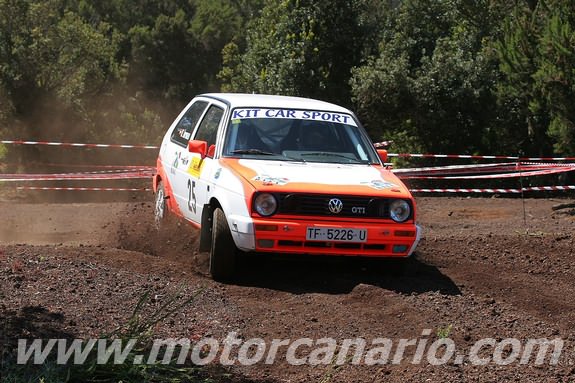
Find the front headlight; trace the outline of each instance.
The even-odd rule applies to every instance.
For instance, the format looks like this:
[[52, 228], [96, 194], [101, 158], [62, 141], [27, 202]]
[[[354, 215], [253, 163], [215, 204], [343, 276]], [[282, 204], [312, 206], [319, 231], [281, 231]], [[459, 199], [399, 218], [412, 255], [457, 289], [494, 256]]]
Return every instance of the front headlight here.
[[410, 217], [411, 213], [411, 207], [407, 201], [400, 199], [396, 199], [398, 200], [393, 200], [390, 204], [390, 217], [396, 222], [401, 223], [405, 221]]
[[263, 193], [258, 195], [254, 200], [254, 208], [256, 212], [262, 216], [271, 216], [276, 212], [278, 204], [276, 199], [274, 195], [267, 193]]

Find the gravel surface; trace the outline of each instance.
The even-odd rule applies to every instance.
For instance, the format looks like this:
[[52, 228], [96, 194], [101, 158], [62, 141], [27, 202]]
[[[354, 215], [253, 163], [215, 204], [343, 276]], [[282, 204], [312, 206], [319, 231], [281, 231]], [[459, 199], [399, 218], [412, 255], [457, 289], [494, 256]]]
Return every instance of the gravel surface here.
[[[374, 338], [428, 340], [428, 346], [444, 336], [452, 340], [463, 357], [479, 339], [534, 338], [563, 339], [564, 346], [557, 365], [528, 363], [474, 365], [466, 358], [434, 366], [424, 357], [422, 363], [412, 363], [416, 346], [407, 347], [404, 358], [396, 363], [353, 365], [349, 359], [343, 366], [328, 362], [329, 356], [319, 355], [327, 364], [294, 366], [285, 362], [286, 347], [279, 349], [275, 363], [227, 366], [214, 372], [216, 379], [226, 380], [221, 371], [239, 382], [573, 382], [575, 378], [575, 216], [570, 209], [552, 211], [552, 206], [568, 200], [476, 198], [418, 198], [419, 220], [425, 232], [410, 273], [401, 276], [392, 264], [351, 259], [250, 257], [242, 260], [240, 277], [231, 284], [220, 284], [206, 277], [206, 255], [196, 252], [197, 233], [187, 224], [174, 221], [158, 233], [152, 225], [152, 202], [90, 203], [46, 203], [0, 202], [0, 339], [5, 352], [10, 352], [18, 338], [87, 338], [101, 336], [126, 323], [144, 292], [151, 293], [143, 312], [152, 312], [170, 299], [183, 299], [198, 294], [193, 301], [155, 327], [155, 337], [199, 339], [210, 336], [222, 341], [233, 330], [240, 339], [261, 338], [269, 345], [273, 339], [332, 338], [340, 344], [345, 339], [365, 338], [368, 351]], [[513, 350], [507, 346], [500, 355], [508, 357]]]

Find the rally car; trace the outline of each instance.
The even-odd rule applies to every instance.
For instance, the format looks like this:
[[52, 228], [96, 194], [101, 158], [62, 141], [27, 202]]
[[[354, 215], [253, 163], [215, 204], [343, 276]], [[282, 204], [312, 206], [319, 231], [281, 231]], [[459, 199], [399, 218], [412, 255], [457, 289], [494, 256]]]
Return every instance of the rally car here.
[[212, 277], [217, 280], [226, 280], [234, 275], [238, 256], [241, 252], [340, 255], [350, 256], [407, 258], [414, 252], [420, 237], [420, 229], [416, 222], [416, 204], [409, 191], [385, 165], [387, 154], [385, 150], [377, 150], [356, 117], [350, 110], [327, 102], [295, 97], [247, 94], [214, 93], [197, 96], [185, 107], [164, 136], [157, 161], [157, 172], [153, 179], [156, 223], [161, 224], [169, 211], [188, 221], [200, 230], [199, 251], [209, 251], [209, 266]]

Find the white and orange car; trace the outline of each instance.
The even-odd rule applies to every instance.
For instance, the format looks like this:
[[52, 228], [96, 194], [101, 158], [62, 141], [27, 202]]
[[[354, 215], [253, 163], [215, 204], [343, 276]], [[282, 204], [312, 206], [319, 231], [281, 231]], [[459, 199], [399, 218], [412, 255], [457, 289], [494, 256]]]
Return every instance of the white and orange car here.
[[200, 251], [210, 251], [210, 273], [214, 279], [224, 280], [233, 276], [238, 254], [242, 252], [314, 254], [407, 258], [412, 254], [420, 238], [420, 229], [416, 224], [415, 202], [407, 188], [385, 165], [387, 152], [376, 149], [354, 114], [347, 109], [330, 103], [304, 98], [264, 95], [215, 93], [196, 96], [173, 122], [162, 141], [153, 186], [156, 194], [155, 221], [160, 224], [169, 210], [200, 229]]

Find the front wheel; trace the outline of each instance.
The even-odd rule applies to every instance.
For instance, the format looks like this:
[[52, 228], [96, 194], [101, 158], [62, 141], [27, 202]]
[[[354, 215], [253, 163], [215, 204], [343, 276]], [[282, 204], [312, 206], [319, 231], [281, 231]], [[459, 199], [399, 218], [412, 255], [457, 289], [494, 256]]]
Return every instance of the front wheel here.
[[224, 213], [222, 209], [216, 208], [213, 214], [212, 233], [212, 237], [209, 261], [210, 274], [214, 280], [222, 281], [230, 278], [234, 275], [237, 253], [237, 249], [234, 242]]

